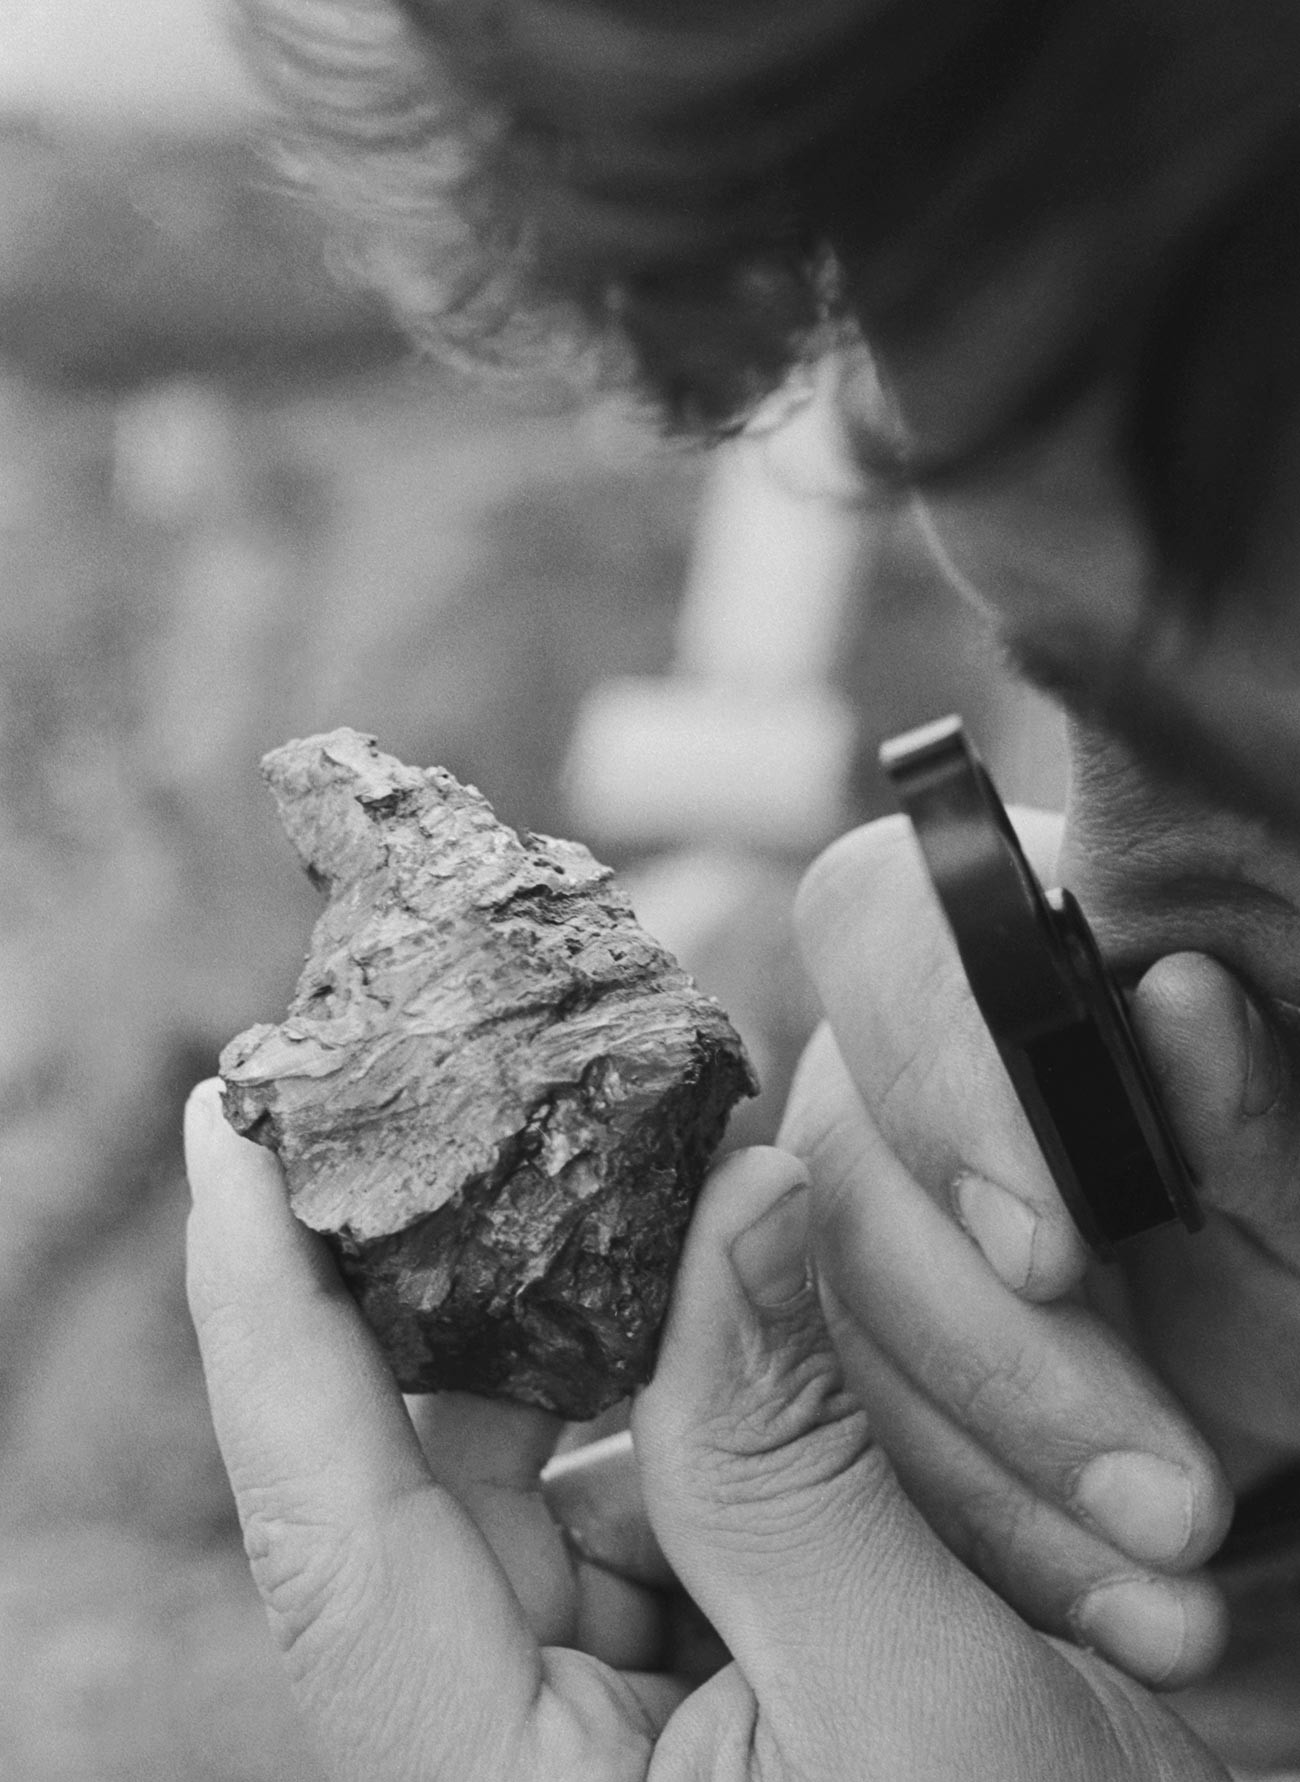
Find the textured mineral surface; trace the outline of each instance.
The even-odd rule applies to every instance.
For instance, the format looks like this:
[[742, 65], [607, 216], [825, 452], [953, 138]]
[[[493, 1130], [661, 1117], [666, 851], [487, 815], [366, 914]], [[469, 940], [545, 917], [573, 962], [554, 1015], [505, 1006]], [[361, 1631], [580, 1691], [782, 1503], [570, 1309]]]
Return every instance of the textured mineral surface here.
[[407, 768], [357, 732], [342, 729], [276, 749], [262, 763], [285, 827], [312, 877], [328, 894], [287, 1019], [243, 1033], [222, 1052], [226, 1114], [234, 1126], [280, 1155], [296, 1216], [328, 1239], [404, 1390], [465, 1389], [544, 1406], [575, 1420], [593, 1417], [648, 1376], [688, 1216], [732, 1105], [756, 1087], [739, 1039], [723, 1012], [638, 925], [608, 871], [578, 844], [506, 829], [480, 794], [440, 769]]

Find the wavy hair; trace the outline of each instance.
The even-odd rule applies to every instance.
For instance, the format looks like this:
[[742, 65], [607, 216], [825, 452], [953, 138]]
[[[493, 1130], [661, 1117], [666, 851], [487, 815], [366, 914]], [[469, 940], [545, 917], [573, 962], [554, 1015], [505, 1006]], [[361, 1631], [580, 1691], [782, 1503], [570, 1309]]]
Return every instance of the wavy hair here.
[[[954, 476], [1022, 443], [1102, 385], [1119, 394], [1116, 448], [1170, 581], [1206, 601], [1250, 550], [1272, 500], [1300, 398], [1300, 16], [1294, 0], [408, 0], [236, 0], [248, 55], [278, 98], [284, 160], [331, 211], [350, 259], [388, 293], [412, 334], [443, 353], [517, 368], [565, 362], [588, 376], [637, 380], [676, 424], [715, 432], [737, 425], [799, 364], [851, 329], [889, 353], [936, 351], [966, 339], [984, 364], [977, 400], [942, 459], [904, 467], [915, 478]], [[1010, 286], [1029, 291], [1034, 325], [1007, 340], [998, 296]]]

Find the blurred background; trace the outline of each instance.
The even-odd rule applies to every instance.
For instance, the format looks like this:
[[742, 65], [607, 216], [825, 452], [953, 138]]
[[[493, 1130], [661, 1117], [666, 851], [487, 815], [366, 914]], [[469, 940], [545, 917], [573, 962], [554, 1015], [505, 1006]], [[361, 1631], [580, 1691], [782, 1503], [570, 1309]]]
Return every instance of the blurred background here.
[[1012, 796], [1048, 803], [1061, 795], [1061, 746], [1053, 718], [1007, 684], [907, 522], [870, 511], [845, 482], [819, 402], [751, 445], [701, 455], [660, 441], [612, 401], [584, 410], [492, 390], [414, 362], [376, 303], [333, 282], [318, 228], [258, 157], [258, 103], [227, 42], [214, 0], [6, 0], [0, 12], [0, 1669], [0, 1773], [19, 1782], [305, 1782], [314, 1777], [253, 1599], [206, 1413], [182, 1292], [179, 1109], [234, 1032], [284, 1010], [315, 908], [257, 778], [259, 754], [290, 736], [349, 722], [411, 762], [440, 762], [481, 787], [510, 822], [579, 836], [625, 871], [642, 916], [729, 1007], [750, 1040], [767, 1088], [738, 1136], [771, 1136], [787, 1074], [814, 1014], [788, 938], [789, 899], [804, 864], [839, 829], [890, 807], [873, 763], [882, 736], [959, 708]]

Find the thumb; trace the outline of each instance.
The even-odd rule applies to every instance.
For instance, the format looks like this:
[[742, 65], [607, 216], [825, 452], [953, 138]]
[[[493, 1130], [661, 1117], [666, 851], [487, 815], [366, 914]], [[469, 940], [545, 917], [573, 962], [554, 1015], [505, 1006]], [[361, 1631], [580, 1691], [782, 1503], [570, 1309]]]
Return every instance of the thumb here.
[[[846, 1389], [809, 1262], [816, 1196], [797, 1161], [776, 1150], [736, 1153], [713, 1174], [695, 1213], [654, 1378], [636, 1402], [633, 1426], [649, 1517], [676, 1574], [725, 1641], [753, 1698], [748, 1738], [773, 1775], [907, 1779], [960, 1776], [972, 1782], [1040, 1782], [1047, 1752], [1059, 1782], [1130, 1782], [1131, 1777], [1208, 1775], [1170, 1716], [1099, 1662], [1038, 1636], [940, 1544], [904, 1496], [860, 1406]], [[1124, 1751], [1158, 1749], [1167, 1735], [1182, 1767], [1130, 1767]]]
[[[845, 1602], [843, 1580], [862, 1561], [878, 1510], [886, 1510], [885, 1543], [909, 1542], [916, 1536], [861, 1408], [847, 1392], [826, 1329], [810, 1262], [813, 1192], [802, 1163], [777, 1149], [734, 1153], [714, 1172], [697, 1207], [675, 1288], [655, 1376], [636, 1402], [632, 1424], [649, 1521], [680, 1581], [716, 1628], [751, 1687], [776, 1715], [794, 1678], [813, 1672], [821, 1695], [849, 1648], [861, 1649], [863, 1602]], [[830, 1603], [846, 1616], [847, 1626], [824, 1626]], [[786, 1727], [793, 1748], [807, 1736], [802, 1724]], [[798, 1744], [810, 1773], [825, 1773]]]

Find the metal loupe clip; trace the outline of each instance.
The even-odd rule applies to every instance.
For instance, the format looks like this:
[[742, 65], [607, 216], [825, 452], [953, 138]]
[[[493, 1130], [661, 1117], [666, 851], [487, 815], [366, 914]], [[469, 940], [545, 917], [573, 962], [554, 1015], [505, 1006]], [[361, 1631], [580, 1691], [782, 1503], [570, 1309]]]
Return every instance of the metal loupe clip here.
[[881, 763], [912, 823], [973, 992], [1063, 1199], [1083, 1237], [1100, 1257], [1109, 1258], [1116, 1243], [1176, 1219], [1193, 1231], [1203, 1223], [1190, 1172], [1161, 1104], [1117, 986], [1073, 897], [1067, 890], [1042, 891], [994, 787], [957, 718], [945, 718], [891, 740], [881, 749]]

